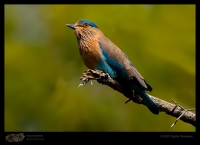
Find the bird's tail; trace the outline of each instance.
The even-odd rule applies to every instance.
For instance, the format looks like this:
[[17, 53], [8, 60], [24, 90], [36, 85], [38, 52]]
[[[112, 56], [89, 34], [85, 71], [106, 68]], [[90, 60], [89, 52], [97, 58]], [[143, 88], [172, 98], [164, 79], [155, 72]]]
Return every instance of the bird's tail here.
[[152, 113], [157, 114], [159, 114], [159, 110], [158, 108], [152, 100], [145, 91], [141, 89], [141, 88], [129, 81], [128, 80], [128, 84], [131, 89], [134, 90], [134, 93], [139, 95], [143, 100], [144, 103]]
[[133, 90], [135, 94], [137, 94], [142, 98], [144, 103], [152, 113], [157, 114], [159, 114], [159, 110], [158, 108], [152, 100], [144, 90], [134, 83], [132, 81], [124, 79], [125, 78], [121, 77], [118, 76], [117, 80], [124, 86]]
[[159, 109], [158, 108], [152, 100], [148, 95], [148, 94], [141, 90], [140, 92], [139, 90], [138, 96], [139, 94], [142, 99], [143, 99], [144, 103], [152, 113], [157, 114], [159, 114]]

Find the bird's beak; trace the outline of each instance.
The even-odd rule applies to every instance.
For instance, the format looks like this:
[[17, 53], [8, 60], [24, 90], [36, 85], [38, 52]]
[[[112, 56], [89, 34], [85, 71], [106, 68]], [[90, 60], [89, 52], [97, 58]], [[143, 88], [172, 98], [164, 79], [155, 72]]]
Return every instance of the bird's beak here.
[[73, 24], [67, 24], [65, 25], [72, 29], [75, 29], [79, 27]]

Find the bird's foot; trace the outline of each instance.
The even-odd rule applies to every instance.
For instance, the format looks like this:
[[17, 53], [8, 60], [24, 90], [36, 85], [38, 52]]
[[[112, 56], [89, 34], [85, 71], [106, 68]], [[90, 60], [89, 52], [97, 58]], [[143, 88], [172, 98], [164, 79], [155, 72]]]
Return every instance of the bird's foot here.
[[125, 103], [126, 104], [131, 101], [130, 97]]
[[79, 84], [78, 88], [88, 83], [89, 81], [89, 79], [84, 79], [86, 80], [81, 80], [83, 81]]
[[[86, 84], [90, 81], [93, 80], [98, 80], [96, 81], [103, 79], [107, 79], [109, 75], [100, 70], [94, 70], [88, 69], [90, 70], [86, 70], [83, 74], [84, 75], [80, 77], [81, 82], [82, 81], [79, 85], [78, 88]], [[91, 81], [91, 86], [93, 84]]]

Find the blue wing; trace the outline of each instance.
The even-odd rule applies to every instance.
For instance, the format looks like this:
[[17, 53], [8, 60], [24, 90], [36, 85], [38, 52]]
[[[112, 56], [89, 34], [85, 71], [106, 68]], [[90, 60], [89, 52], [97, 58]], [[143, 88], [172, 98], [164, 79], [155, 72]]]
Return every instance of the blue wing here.
[[[137, 70], [135, 66], [131, 63], [127, 56], [111, 41], [108, 38], [104, 37], [100, 37], [99, 40], [99, 45], [102, 52], [104, 61], [103, 62], [107, 64], [107, 67], [110, 67], [112, 71], [110, 71], [112, 75], [114, 71], [117, 74], [115, 75], [116, 77], [118, 73], [119, 74], [125, 78], [129, 80], [129, 79], [134, 78], [137, 80], [140, 85], [144, 90], [148, 90], [148, 86], [149, 87], [151, 91], [152, 90], [148, 84], [147, 85], [144, 79], [141, 75]], [[107, 73], [111, 74], [109, 72], [109, 71]]]
[[99, 69], [101, 69], [103, 68], [104, 71], [116, 77], [119, 75], [126, 79], [122, 80], [127, 83], [126, 84], [136, 92], [136, 94], [139, 94], [142, 98], [144, 102], [151, 112], [155, 114], [159, 114], [159, 110], [158, 108], [151, 99], [145, 92], [144, 90], [148, 90], [150, 91], [152, 90], [151, 86], [147, 84], [143, 77], [141, 75], [137, 70], [135, 66], [131, 63], [127, 56], [113, 43], [107, 38], [105, 37], [99, 39], [99, 44], [102, 54], [103, 57], [102, 58], [101, 65], [102, 63], [104, 64], [103, 67]]

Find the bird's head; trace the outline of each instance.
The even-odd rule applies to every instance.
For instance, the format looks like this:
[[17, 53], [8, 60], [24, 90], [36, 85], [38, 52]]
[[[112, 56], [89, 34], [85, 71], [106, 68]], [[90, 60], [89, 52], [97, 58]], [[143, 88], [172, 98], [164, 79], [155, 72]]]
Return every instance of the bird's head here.
[[96, 38], [96, 37], [100, 35], [99, 34], [103, 35], [102, 34], [100, 30], [97, 26], [97, 25], [90, 21], [85, 19], [81, 19], [79, 20], [74, 24], [67, 24], [65, 25], [74, 30], [76, 36], [78, 41], [83, 38], [84, 40], [88, 39], [88, 40]]
[[65, 25], [75, 30], [81, 28], [81, 29], [84, 28], [97, 28], [98, 29], [97, 25], [90, 21], [85, 19], [81, 19], [79, 20], [74, 24], [67, 24]]

